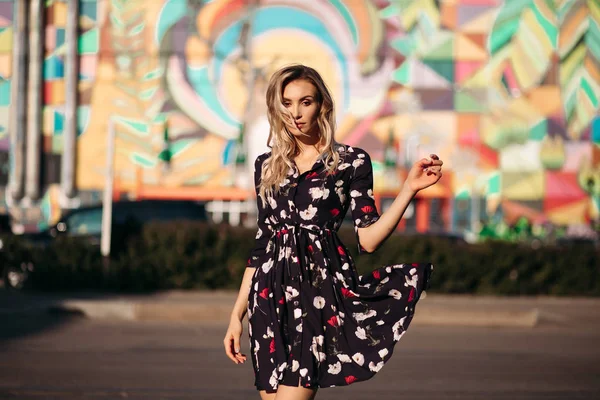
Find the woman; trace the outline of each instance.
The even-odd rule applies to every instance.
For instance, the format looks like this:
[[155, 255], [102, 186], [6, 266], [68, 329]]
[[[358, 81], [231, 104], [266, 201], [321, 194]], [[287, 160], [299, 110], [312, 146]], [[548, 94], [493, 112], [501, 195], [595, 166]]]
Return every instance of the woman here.
[[408, 205], [417, 192], [436, 183], [440, 179], [442, 162], [435, 154], [414, 164], [395, 202], [380, 216], [375, 206], [372, 190], [373, 181], [371, 160], [364, 150], [337, 143], [334, 139], [335, 121], [333, 100], [321, 77], [313, 68], [295, 64], [277, 71], [271, 78], [267, 91], [267, 100], [271, 151], [261, 155], [255, 160], [255, 178], [258, 212], [258, 228], [255, 247], [250, 256], [224, 341], [226, 353], [235, 364], [246, 362], [247, 357], [239, 351], [243, 316], [248, 313], [251, 357], [255, 373], [255, 384], [263, 399], [313, 399], [318, 388], [346, 385], [369, 378], [382, 368], [411, 321], [417, 300], [425, 287], [432, 268], [431, 264], [402, 264], [385, 266], [363, 276], [358, 276], [353, 260], [336, 234], [349, 208], [354, 221], [360, 252], [374, 252], [395, 229]]

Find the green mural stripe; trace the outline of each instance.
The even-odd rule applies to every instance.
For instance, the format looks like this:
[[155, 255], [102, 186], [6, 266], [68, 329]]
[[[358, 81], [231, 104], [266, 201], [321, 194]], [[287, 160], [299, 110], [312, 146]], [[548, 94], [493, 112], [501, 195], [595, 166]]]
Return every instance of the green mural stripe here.
[[408, 85], [410, 82], [410, 66], [408, 60], [405, 60], [405, 61], [399, 68], [394, 71], [392, 75], [392, 79], [397, 82], [404, 85]]
[[143, 22], [134, 27], [129, 31], [129, 35], [134, 36], [138, 35], [143, 32], [145, 27], [145, 23]]
[[121, 123], [125, 126], [132, 129], [137, 133], [144, 135], [148, 135], [149, 133], [149, 129], [148, 124], [143, 121], [135, 120], [122, 117], [117, 117], [116, 120]]
[[391, 41], [391, 45], [395, 50], [404, 55], [408, 57], [413, 54], [416, 48], [415, 42], [412, 38], [407, 36], [402, 38], [397, 38]]
[[169, 145], [170, 153], [171, 151], [172, 156], [174, 156], [185, 151], [188, 148], [194, 143], [198, 140], [192, 139], [186, 139], [184, 140], [179, 140]]
[[[558, 30], [556, 26], [556, 19], [555, 14], [548, 16], [544, 15], [539, 7], [533, 2], [531, 8], [537, 21], [545, 32], [552, 46], [552, 48], [556, 49], [558, 44]], [[551, 13], [555, 11], [555, 6], [554, 8], [550, 3], [545, 11], [551, 12]], [[547, 17], [551, 17], [555, 21], [550, 21]]]
[[133, 163], [144, 167], [151, 168], [155, 166], [156, 166], [157, 161], [152, 160], [147, 157], [146, 156], [136, 152], [133, 152], [130, 158]]
[[589, 22], [587, 34], [585, 36], [584, 41], [588, 51], [593, 55], [595, 59], [600, 60], [600, 27], [598, 23], [589, 16]]
[[381, 18], [385, 19], [390, 18], [397, 18], [401, 10], [400, 9], [399, 5], [395, 3], [393, 3], [381, 10], [380, 13]]
[[143, 91], [139, 93], [139, 98], [146, 101], [152, 98], [157, 91], [158, 89], [158, 87], [154, 87]]
[[10, 106], [11, 100], [10, 102], [11, 94], [11, 81], [5, 81], [0, 83], [0, 106]]
[[486, 109], [485, 104], [462, 91], [458, 91], [454, 93], [454, 102], [455, 108], [457, 112], [485, 112]]
[[581, 87], [591, 101], [594, 107], [598, 107], [598, 98], [594, 90], [591, 86], [587, 79], [584, 78], [586, 77], [582, 77], [581, 80]]
[[454, 54], [455, 46], [454, 35], [448, 35], [441, 43], [436, 45], [430, 49], [421, 57], [425, 60], [442, 60], [444, 61], [453, 60], [456, 58]]
[[488, 180], [487, 185], [487, 194], [489, 195], [496, 194], [500, 194], [501, 192], [501, 176], [499, 172], [494, 172], [496, 173], [492, 174]]
[[161, 68], [157, 68], [157, 69], [150, 71], [143, 75], [142, 80], [146, 81], [151, 80], [162, 77], [164, 73], [164, 70]]
[[454, 61], [433, 60], [429, 59], [424, 59], [423, 63], [429, 67], [449, 82], [454, 82], [455, 75], [454, 66]]
[[467, 189], [463, 189], [461, 190], [460, 190], [455, 193], [455, 199], [458, 200], [469, 200], [471, 197], [470, 191]]
[[357, 45], [359, 40], [358, 35], [358, 31], [354, 20], [352, 16], [347, 8], [342, 1], [338, 0], [330, 0], [331, 4], [339, 11], [350, 30], [354, 44]]
[[118, 9], [116, 10], [122, 11], [124, 7], [125, 3], [125, 1], [117, 0], [112, 0], [111, 3], [113, 8]]
[[79, 54], [97, 54], [99, 50], [99, 32], [98, 28], [94, 28], [84, 33], [79, 37], [78, 48]]
[[535, 141], [539, 141], [543, 140], [547, 133], [548, 126], [547, 119], [542, 119], [539, 123], [535, 124], [531, 129], [529, 133], [529, 139]]

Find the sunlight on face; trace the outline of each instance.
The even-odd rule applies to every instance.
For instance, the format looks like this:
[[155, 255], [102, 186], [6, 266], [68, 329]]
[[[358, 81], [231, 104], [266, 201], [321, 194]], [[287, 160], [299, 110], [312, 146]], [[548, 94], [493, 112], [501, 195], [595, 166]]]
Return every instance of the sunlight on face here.
[[316, 122], [318, 114], [319, 108], [317, 101], [317, 89], [312, 83], [306, 80], [295, 80], [287, 84], [284, 89], [283, 96], [283, 104], [290, 112], [293, 119], [293, 124], [286, 124], [291, 133], [295, 136], [311, 136], [317, 126]]

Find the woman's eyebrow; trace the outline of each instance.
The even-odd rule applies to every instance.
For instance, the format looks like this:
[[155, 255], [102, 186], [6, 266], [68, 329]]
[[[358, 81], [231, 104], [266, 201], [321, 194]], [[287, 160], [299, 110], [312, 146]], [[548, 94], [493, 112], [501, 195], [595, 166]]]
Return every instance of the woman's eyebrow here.
[[[312, 95], [308, 95], [306, 96], [305, 96], [301, 98], [300, 97], [300, 101], [308, 99], [312, 99], [315, 97]], [[290, 101], [290, 99], [283, 97], [283, 100], [286, 101]]]

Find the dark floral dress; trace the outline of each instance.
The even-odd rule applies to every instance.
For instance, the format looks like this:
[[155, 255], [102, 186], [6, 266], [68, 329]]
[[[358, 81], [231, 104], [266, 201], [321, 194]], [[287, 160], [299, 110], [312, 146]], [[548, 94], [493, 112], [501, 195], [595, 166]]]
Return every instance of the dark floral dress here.
[[[341, 155], [335, 174], [326, 173], [325, 160], [319, 159], [310, 170], [302, 174], [295, 167], [290, 170], [279, 194], [267, 200], [265, 207], [258, 196], [258, 227], [255, 246], [246, 266], [256, 268], [249, 295], [248, 308], [250, 347], [257, 389], [275, 393], [279, 385], [313, 387], [341, 386], [368, 379], [381, 369], [391, 356], [396, 342], [402, 337], [412, 319], [417, 301], [428, 282], [433, 266], [429, 264], [402, 264], [385, 266], [363, 276], [357, 274], [353, 259], [336, 234], [349, 208], [356, 228], [368, 226], [379, 219], [372, 192], [373, 178], [371, 161], [368, 154], [360, 149], [338, 144], [335, 149]], [[255, 161], [255, 185], [259, 184], [262, 164], [271, 154], [266, 152]]]

